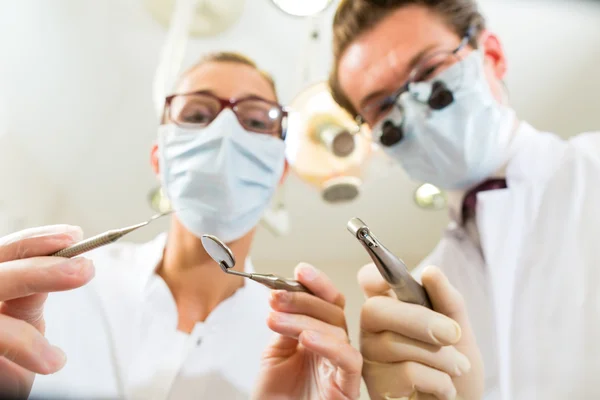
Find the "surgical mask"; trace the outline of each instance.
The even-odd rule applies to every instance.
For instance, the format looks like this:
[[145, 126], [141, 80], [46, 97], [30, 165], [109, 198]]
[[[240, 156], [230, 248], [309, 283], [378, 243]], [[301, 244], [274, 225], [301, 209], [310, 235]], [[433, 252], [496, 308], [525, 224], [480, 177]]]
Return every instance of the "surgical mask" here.
[[509, 143], [513, 133], [515, 117], [514, 111], [498, 103], [492, 94], [485, 76], [483, 52], [474, 50], [463, 60], [439, 74], [434, 80], [445, 82], [447, 86], [458, 88], [453, 92], [454, 102], [441, 110], [432, 110], [425, 101], [431, 93], [433, 82], [424, 82], [414, 83], [410, 93], [406, 92], [401, 95], [392, 111], [374, 127], [375, 135], [380, 134], [384, 123], [390, 119], [395, 125], [401, 124], [404, 136], [402, 140], [390, 147], [384, 147], [384, 151], [393, 158], [399, 161], [409, 176], [414, 180], [431, 183], [446, 190], [455, 190], [466, 189], [494, 174], [507, 160]]
[[173, 124], [163, 125], [159, 128], [158, 142], [160, 174], [163, 187], [182, 225], [199, 238], [203, 234], [213, 234], [227, 243], [240, 238], [253, 229], [258, 223], [267, 207], [282, 175], [284, 166], [284, 141], [271, 135], [248, 132], [242, 127], [231, 110], [225, 109], [209, 125], [201, 129], [185, 129]]

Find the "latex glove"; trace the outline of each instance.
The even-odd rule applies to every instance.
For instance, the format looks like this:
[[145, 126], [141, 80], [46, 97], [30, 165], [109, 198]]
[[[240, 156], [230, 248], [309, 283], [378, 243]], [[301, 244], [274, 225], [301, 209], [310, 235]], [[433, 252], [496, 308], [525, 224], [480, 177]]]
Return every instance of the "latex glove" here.
[[48, 292], [68, 290], [82, 286], [94, 276], [94, 270], [91, 261], [81, 258], [69, 259], [54, 257], [44, 257], [68, 246], [82, 239], [82, 229], [65, 225], [58, 225], [25, 230], [0, 238], [0, 387], [7, 398], [28, 398], [34, 378], [34, 373], [45, 374], [54, 373], [62, 368], [66, 360], [64, 353], [59, 349], [50, 345], [44, 336], [45, 325], [43, 317], [43, 306]]
[[345, 298], [335, 287], [325, 274], [306, 264], [300, 264], [295, 271], [296, 279], [313, 292], [315, 296], [305, 293], [278, 291], [273, 291], [270, 303], [273, 310], [267, 321], [269, 327], [277, 333], [273, 341], [264, 352], [261, 372], [253, 398], [262, 400], [283, 399], [306, 400], [349, 400], [358, 399], [360, 392], [362, 359], [359, 351], [350, 345], [347, 330], [344, 312]]
[[435, 312], [419, 305], [400, 302], [372, 263], [359, 270], [358, 279], [367, 299], [361, 310], [361, 350], [364, 360], [363, 374], [371, 399], [395, 399], [409, 397], [413, 399], [450, 399], [479, 400], [483, 397], [484, 381], [483, 362], [472, 332], [462, 296], [449, 282], [443, 273], [436, 267], [429, 267], [422, 273], [422, 283], [428, 293]]

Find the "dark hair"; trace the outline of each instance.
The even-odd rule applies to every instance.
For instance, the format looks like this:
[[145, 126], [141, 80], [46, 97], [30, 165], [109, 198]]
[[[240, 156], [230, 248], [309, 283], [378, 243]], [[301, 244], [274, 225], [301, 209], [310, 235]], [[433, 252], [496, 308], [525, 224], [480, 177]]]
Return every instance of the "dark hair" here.
[[485, 28], [485, 19], [479, 10], [475, 0], [381, 0], [377, 1], [371, 0], [342, 0], [337, 9], [333, 23], [333, 49], [334, 63], [329, 79], [329, 83], [334, 100], [351, 114], [356, 117], [358, 113], [339, 85], [338, 68], [341, 57], [348, 47], [361, 35], [370, 30], [392, 12], [400, 8], [411, 5], [419, 5], [430, 9], [444, 18], [448, 25], [461, 37], [465, 35], [470, 27], [474, 26], [474, 31], [469, 44], [473, 47], [477, 48], [477, 39]]
[[253, 60], [242, 54], [234, 52], [222, 51], [224, 52], [219, 52], [209, 53], [205, 55], [197, 62], [181, 74], [180, 80], [192, 71], [201, 66], [209, 63], [218, 62], [224, 62], [242, 64], [251, 67], [260, 73], [263, 77], [271, 86], [276, 96], [277, 94], [275, 83], [273, 77], [267, 72], [259, 68]]

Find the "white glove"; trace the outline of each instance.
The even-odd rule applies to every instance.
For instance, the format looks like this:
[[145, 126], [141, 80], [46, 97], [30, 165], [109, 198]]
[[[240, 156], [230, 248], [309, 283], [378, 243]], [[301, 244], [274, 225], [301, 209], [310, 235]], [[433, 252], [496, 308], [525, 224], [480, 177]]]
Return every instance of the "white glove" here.
[[438, 268], [430, 267], [423, 272], [422, 281], [436, 312], [424, 307], [398, 301], [395, 295], [373, 264], [368, 264], [359, 271], [358, 280], [367, 298], [361, 312], [361, 351], [364, 360], [363, 375], [372, 400], [409, 398], [446, 400], [460, 398], [466, 400], [478, 400], [482, 399], [484, 384], [483, 363], [470, 326], [462, 297]]
[[69, 259], [47, 256], [82, 239], [82, 233], [80, 228], [63, 225], [57, 225], [25, 230], [0, 238], [0, 356], [0, 386], [2, 393], [10, 398], [27, 398], [34, 380], [34, 373], [47, 374], [54, 373], [62, 368], [66, 360], [64, 353], [59, 349], [50, 345], [44, 336], [43, 306], [48, 292], [69, 290], [82, 286], [92, 279], [94, 271], [91, 261], [81, 258]]

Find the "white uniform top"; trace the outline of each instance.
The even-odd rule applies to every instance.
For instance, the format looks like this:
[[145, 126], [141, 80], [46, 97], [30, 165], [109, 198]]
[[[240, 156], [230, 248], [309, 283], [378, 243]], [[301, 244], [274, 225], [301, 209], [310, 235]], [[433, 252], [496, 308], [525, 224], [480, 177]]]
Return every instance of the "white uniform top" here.
[[[48, 340], [66, 351], [68, 361], [64, 369], [53, 375], [36, 377], [31, 398], [76, 398], [80, 399], [117, 398], [153, 400], [176, 399], [249, 399], [259, 370], [261, 355], [273, 334], [265, 324], [269, 309], [267, 288], [249, 280], [229, 298], [218, 305], [204, 322], [197, 323], [190, 335], [177, 330], [178, 315], [175, 302], [165, 282], [154, 272], [162, 257], [167, 235], [162, 234], [152, 241], [142, 245], [119, 243], [88, 253], [95, 263], [96, 277], [88, 286], [69, 292], [50, 294], [45, 309]], [[249, 260], [245, 264], [246, 271], [253, 270]]]
[[452, 222], [436, 248], [415, 271], [417, 278], [425, 265], [439, 265], [465, 298], [473, 328], [484, 359], [486, 376], [486, 399], [521, 400], [600, 399], [600, 344], [600, 196], [600, 133], [580, 134], [567, 142], [551, 134], [538, 132], [527, 124], [522, 123], [515, 138], [506, 172], [507, 189], [480, 192], [477, 197], [476, 221], [481, 248], [457, 222]]

